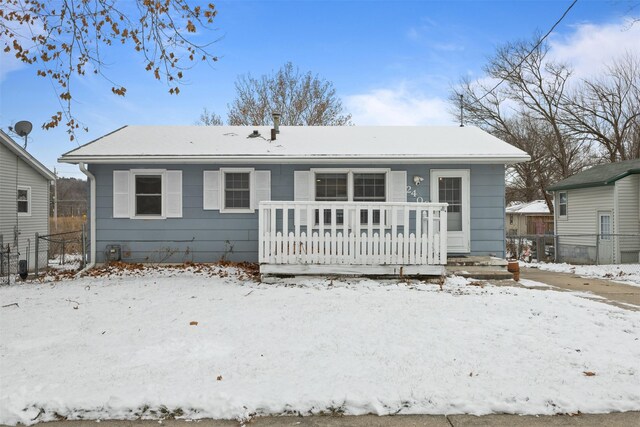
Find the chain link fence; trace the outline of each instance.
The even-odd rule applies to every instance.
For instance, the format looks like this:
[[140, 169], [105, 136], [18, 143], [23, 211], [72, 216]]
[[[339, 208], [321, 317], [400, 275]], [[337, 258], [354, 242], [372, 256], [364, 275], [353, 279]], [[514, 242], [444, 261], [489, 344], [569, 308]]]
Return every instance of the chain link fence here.
[[640, 234], [551, 234], [539, 235], [532, 234], [528, 235], [506, 235], [506, 253], [508, 258], [513, 258], [528, 262], [565, 263], [579, 265], [597, 265], [601, 266], [616, 265], [616, 270], [628, 274], [640, 274]]
[[5, 245], [3, 241], [2, 235], [0, 235], [0, 285], [7, 285], [11, 283], [11, 278], [16, 276], [18, 273], [18, 264], [19, 253], [12, 251], [11, 245], [7, 244]]
[[44, 235], [35, 234], [35, 256], [34, 275], [38, 276], [50, 270], [78, 270], [84, 267], [86, 260], [86, 245], [87, 241], [84, 226], [82, 229], [73, 231]]

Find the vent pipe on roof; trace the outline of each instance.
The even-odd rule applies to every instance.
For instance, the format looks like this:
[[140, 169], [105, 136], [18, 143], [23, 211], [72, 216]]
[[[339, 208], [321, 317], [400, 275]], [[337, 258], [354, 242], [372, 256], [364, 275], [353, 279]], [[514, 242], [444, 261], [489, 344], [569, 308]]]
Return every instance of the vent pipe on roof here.
[[274, 129], [276, 134], [278, 134], [280, 133], [279, 129], [281, 114], [278, 112], [273, 112], [272, 115], [274, 123]]

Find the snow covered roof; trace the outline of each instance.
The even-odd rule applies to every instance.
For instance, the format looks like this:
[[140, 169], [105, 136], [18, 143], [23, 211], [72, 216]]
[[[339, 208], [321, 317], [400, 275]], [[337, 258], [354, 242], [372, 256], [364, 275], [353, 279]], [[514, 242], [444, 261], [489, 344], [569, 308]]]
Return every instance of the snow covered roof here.
[[526, 202], [514, 204], [506, 208], [506, 213], [511, 214], [550, 214], [547, 204], [544, 200], [536, 200], [531, 202]]
[[[523, 151], [476, 127], [430, 126], [305, 126], [296, 127], [282, 126], [276, 140], [270, 141], [270, 126], [126, 126], [62, 155], [60, 162], [74, 163], [181, 162], [195, 163], [216, 161], [224, 163], [291, 161], [302, 162], [336, 161], [353, 162], [375, 161], [413, 163], [433, 162], [516, 163], [529, 160], [529, 156]], [[255, 129], [260, 133], [258, 137], [248, 137]]]
[[48, 180], [56, 180], [54, 173], [47, 168], [17, 143], [7, 134], [4, 131], [0, 130], [0, 143], [4, 145], [17, 156], [28, 164], [36, 171]]

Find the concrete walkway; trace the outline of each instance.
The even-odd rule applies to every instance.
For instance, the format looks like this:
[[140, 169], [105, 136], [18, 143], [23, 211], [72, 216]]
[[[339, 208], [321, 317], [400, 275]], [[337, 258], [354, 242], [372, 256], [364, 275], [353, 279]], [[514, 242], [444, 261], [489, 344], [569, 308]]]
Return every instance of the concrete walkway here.
[[61, 421], [38, 424], [44, 427], [155, 427], [161, 426], [172, 427], [237, 427], [242, 425], [260, 427], [325, 427], [473, 427], [507, 427], [568, 426], [591, 427], [634, 427], [639, 425], [640, 417], [640, 412], [624, 412], [626, 413], [593, 414], [546, 416], [492, 415], [483, 416], [459, 415], [413, 415], [379, 416], [372, 415], [356, 416], [348, 416], [270, 417], [255, 418], [244, 425], [236, 421], [220, 420], [214, 420], [186, 421], [182, 420], [146, 421], [120, 421], [110, 420], [98, 422], [94, 421]]
[[590, 278], [583, 278], [575, 274], [544, 271], [536, 268], [521, 268], [521, 278], [527, 279], [547, 284], [559, 289], [570, 291], [578, 291], [589, 292], [607, 299], [607, 301], [596, 299], [595, 300], [609, 303], [624, 308], [634, 310], [640, 310], [640, 287], [627, 285], [614, 282], [609, 280]]

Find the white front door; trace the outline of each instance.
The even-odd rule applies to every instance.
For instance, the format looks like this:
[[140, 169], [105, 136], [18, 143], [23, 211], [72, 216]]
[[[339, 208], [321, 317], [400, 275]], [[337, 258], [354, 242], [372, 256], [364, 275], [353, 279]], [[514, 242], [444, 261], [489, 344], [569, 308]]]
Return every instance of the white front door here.
[[598, 264], [609, 264], [613, 263], [613, 253], [612, 230], [612, 221], [611, 223], [612, 216], [610, 211], [599, 211], [598, 216]]
[[431, 201], [436, 203], [441, 202], [445, 202], [449, 204], [447, 210], [447, 231], [448, 229], [447, 249], [448, 253], [466, 253], [470, 252], [470, 171], [467, 169], [456, 170], [446, 169], [432, 169], [430, 176], [430, 187]]

